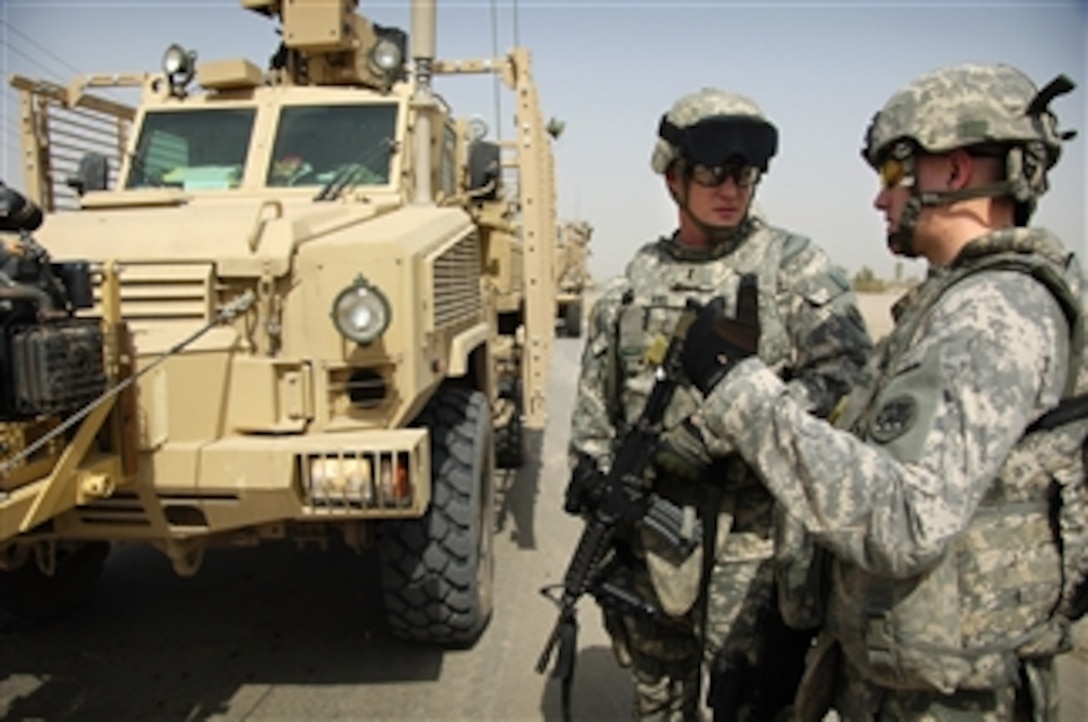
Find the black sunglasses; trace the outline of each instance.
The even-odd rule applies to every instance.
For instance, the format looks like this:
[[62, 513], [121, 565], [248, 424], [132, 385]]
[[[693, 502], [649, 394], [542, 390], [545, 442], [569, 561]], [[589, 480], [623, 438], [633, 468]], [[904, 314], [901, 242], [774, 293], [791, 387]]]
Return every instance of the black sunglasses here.
[[713, 166], [697, 163], [689, 166], [687, 174], [695, 183], [708, 188], [715, 188], [721, 185], [727, 178], [731, 178], [738, 188], [748, 188], [755, 184], [761, 173], [760, 169], [754, 166], [742, 164], [717, 165]]

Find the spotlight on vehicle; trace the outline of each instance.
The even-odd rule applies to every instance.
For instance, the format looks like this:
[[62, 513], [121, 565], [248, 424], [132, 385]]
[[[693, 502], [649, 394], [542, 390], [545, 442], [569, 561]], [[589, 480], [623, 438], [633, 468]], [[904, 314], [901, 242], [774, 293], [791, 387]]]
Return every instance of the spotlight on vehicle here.
[[392, 74], [400, 68], [403, 59], [401, 55], [400, 48], [392, 41], [384, 38], [377, 41], [371, 52], [371, 59], [377, 69], [387, 75]]
[[197, 55], [195, 51], [187, 51], [178, 44], [171, 44], [164, 53], [162, 64], [163, 70], [170, 84], [172, 94], [179, 96], [183, 95], [187, 86], [194, 76], [195, 70], [195, 63]]

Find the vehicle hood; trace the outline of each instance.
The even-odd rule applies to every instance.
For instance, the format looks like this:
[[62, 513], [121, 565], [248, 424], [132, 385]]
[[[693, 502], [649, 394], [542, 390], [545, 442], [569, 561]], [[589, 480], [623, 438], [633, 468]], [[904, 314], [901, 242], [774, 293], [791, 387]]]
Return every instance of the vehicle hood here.
[[328, 203], [317, 203], [307, 199], [293, 202], [264, 199], [233, 200], [229, 202], [197, 202], [143, 206], [103, 207], [50, 213], [35, 236], [56, 261], [71, 260], [171, 263], [215, 262], [220, 274], [239, 277], [270, 275], [276, 277], [288, 272], [295, 250], [303, 243], [394, 210], [397, 205]]

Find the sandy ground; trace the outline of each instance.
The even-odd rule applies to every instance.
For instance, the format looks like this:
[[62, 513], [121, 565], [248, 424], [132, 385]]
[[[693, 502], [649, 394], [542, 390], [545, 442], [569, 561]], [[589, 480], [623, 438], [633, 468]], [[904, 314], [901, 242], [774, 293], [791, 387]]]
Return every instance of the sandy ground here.
[[860, 310], [866, 321], [871, 336], [875, 340], [887, 334], [892, 329], [892, 321], [890, 313], [890, 307], [901, 296], [900, 292], [893, 293], [860, 293], [856, 294]]

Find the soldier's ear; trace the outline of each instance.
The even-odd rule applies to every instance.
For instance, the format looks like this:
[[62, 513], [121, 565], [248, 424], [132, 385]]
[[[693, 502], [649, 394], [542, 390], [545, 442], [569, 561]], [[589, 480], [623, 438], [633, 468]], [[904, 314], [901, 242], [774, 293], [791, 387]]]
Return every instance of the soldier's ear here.
[[958, 190], [967, 186], [976, 170], [972, 156], [963, 149], [957, 149], [949, 153], [948, 186], [950, 190]]
[[670, 193], [675, 200], [683, 197], [683, 188], [681, 175], [676, 171], [674, 165], [666, 171], [664, 176]]

